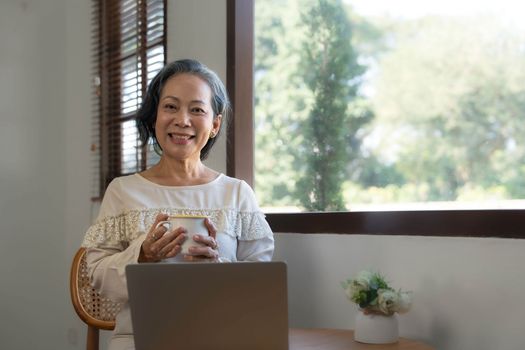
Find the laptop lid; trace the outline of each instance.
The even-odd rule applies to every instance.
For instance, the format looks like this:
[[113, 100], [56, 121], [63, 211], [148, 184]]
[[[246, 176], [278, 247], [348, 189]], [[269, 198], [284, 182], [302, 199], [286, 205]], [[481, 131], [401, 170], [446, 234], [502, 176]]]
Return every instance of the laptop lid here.
[[288, 320], [286, 264], [282, 262], [237, 262], [229, 263], [132, 264], [126, 267], [127, 282], [136, 350], [200, 350], [213, 349], [244, 350], [248, 349], [275, 350], [288, 350]]

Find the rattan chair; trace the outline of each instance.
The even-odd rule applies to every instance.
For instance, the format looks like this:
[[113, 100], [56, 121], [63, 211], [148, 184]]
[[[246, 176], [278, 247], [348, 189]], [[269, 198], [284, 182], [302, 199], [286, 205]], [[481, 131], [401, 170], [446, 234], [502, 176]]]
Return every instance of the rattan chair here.
[[78, 315], [88, 327], [87, 331], [86, 350], [99, 350], [99, 330], [113, 330], [115, 326], [115, 318], [120, 308], [120, 304], [106, 298], [101, 297], [97, 291], [91, 285], [87, 270], [87, 265], [85, 255], [85, 248], [80, 248], [74, 256], [71, 268], [70, 277], [70, 290], [72, 302], [75, 310]]

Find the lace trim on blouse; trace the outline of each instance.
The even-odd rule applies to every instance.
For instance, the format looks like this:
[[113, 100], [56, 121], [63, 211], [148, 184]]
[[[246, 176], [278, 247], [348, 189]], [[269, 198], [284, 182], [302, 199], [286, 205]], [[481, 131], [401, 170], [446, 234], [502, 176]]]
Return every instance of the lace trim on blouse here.
[[169, 215], [203, 215], [208, 216], [217, 229], [217, 232], [226, 234], [241, 240], [253, 240], [271, 236], [272, 232], [262, 212], [239, 212], [235, 210], [221, 209], [211, 210], [161, 208], [159, 209], [154, 209], [132, 210], [124, 212], [116, 216], [109, 216], [99, 220], [88, 229], [82, 244], [83, 247], [94, 248], [108, 245], [119, 244], [123, 242], [130, 242], [142, 234], [147, 232], [154, 222], [156, 216], [161, 213], [165, 213]]

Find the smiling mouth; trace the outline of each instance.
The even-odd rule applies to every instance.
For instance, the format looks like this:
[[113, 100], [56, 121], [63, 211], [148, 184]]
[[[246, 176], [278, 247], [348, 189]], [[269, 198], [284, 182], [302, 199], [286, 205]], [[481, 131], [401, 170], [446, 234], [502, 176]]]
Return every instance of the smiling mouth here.
[[186, 143], [190, 140], [194, 138], [196, 136], [191, 135], [187, 135], [171, 133], [168, 133], [169, 138], [173, 141], [173, 142], [182, 144]]

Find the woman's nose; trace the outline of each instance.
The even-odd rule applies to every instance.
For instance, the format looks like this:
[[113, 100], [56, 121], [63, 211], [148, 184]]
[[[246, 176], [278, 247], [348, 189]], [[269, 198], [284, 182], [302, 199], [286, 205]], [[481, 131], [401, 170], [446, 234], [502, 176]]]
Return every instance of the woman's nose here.
[[181, 127], [185, 127], [190, 125], [190, 117], [187, 112], [183, 110], [179, 110], [178, 113], [176, 113], [174, 117], [174, 121], [173, 121], [175, 125]]

